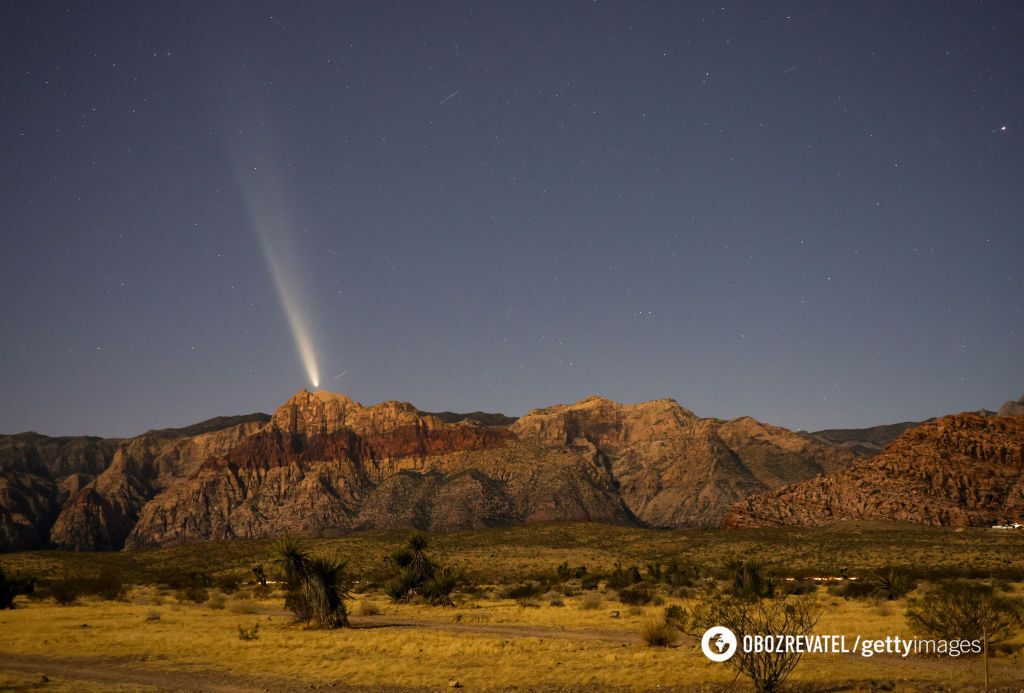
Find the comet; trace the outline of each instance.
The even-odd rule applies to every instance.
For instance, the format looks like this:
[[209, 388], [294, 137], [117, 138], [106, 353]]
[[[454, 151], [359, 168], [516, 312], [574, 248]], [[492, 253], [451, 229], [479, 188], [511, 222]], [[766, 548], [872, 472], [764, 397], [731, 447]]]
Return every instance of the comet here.
[[250, 223], [256, 235], [300, 359], [312, 386], [319, 387], [320, 377], [312, 328], [312, 321], [307, 311], [309, 305], [301, 280], [300, 264], [296, 255], [294, 243], [296, 237], [295, 226], [291, 218], [283, 184], [269, 158], [248, 152], [236, 159], [238, 177]]

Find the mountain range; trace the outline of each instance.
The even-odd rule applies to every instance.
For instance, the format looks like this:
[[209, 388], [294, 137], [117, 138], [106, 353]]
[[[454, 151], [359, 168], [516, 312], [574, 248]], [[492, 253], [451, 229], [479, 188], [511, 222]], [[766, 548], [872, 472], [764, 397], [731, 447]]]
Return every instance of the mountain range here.
[[214, 418], [185, 428], [152, 430], [133, 438], [49, 437], [33, 433], [0, 436], [0, 550], [52, 547], [76, 550], [136, 548], [210, 540], [274, 536], [286, 532], [325, 536], [365, 528], [417, 528], [442, 531], [544, 521], [590, 521], [662, 527], [817, 525], [848, 519], [882, 519], [931, 524], [979, 525], [1024, 513], [1021, 448], [1024, 437], [1024, 398], [999, 410], [863, 429], [794, 432], [745, 417], [729, 420], [699, 417], [670, 398], [626, 405], [599, 397], [535, 410], [518, 419], [490, 413], [429, 413], [395, 400], [366, 407], [342, 394], [300, 390], [273, 413]]

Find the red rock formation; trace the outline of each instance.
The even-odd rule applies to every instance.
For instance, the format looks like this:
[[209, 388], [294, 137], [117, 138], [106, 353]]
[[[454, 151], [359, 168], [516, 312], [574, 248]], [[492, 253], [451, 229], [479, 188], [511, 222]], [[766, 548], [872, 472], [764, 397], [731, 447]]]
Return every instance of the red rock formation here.
[[740, 501], [732, 509], [725, 524], [736, 527], [797, 525], [819, 526], [845, 520], [879, 520], [950, 526], [982, 526], [1009, 519], [1024, 519], [1024, 418], [966, 413], [937, 419], [907, 431], [876, 457], [858, 461], [841, 471]]
[[641, 521], [659, 527], [717, 527], [734, 501], [773, 487], [783, 480], [805, 479], [819, 473], [836, 469], [852, 460], [852, 454], [817, 443], [785, 429], [763, 425], [748, 417], [727, 422], [699, 418], [670, 398], [631, 405], [623, 405], [598, 397], [591, 397], [571, 405], [562, 405], [532, 411], [510, 427], [520, 438], [556, 448], [566, 446], [607, 465], [618, 482], [624, 502]]

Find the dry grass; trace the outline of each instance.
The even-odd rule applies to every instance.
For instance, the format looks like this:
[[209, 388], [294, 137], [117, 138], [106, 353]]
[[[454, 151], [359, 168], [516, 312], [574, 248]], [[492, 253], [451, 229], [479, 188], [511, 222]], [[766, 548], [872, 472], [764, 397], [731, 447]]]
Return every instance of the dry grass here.
[[[50, 602], [32, 603], [0, 616], [0, 652], [51, 656], [57, 646], [62, 657], [147, 657], [145, 666], [160, 669], [200, 668], [242, 675], [260, 674], [311, 682], [345, 682], [357, 686], [380, 685], [440, 687], [455, 678], [470, 688], [587, 686], [644, 689], [702, 682], [725, 683], [734, 675], [729, 668], [706, 661], [692, 637], [680, 639], [680, 648], [644, 647], [647, 632], [656, 643], [664, 639], [645, 622], [638, 638], [638, 621], [632, 618], [610, 619], [604, 612], [579, 608], [590, 595], [564, 598], [569, 609], [543, 605], [524, 610], [513, 600], [490, 601], [486, 605], [441, 609], [415, 605], [388, 605], [372, 618], [374, 627], [324, 631], [307, 630], [292, 623], [276, 598], [254, 602], [260, 613], [241, 619], [229, 610], [214, 610], [205, 605], [175, 604], [161, 608], [161, 619], [146, 622], [151, 608], [146, 590], [134, 590], [131, 603], [83, 600], [79, 606], [61, 607]], [[793, 680], [812, 685], [841, 682], [867, 686], [873, 681], [904, 679], [908, 688], [943, 683], [957, 687], [978, 683], [978, 660], [864, 658], [847, 655], [815, 655], [797, 669]], [[892, 612], [884, 615], [870, 601], [840, 600], [827, 609], [817, 631], [874, 637], [908, 633], [902, 617], [902, 603], [894, 601]], [[992, 660], [993, 681], [1008, 683], [1024, 668], [1020, 653]], [[259, 625], [259, 639], [243, 643], [238, 637], [238, 626]], [[369, 617], [355, 617], [356, 626], [368, 621]], [[357, 604], [372, 603], [362, 594]]]
[[[0, 653], [71, 658], [144, 661], [147, 668], [164, 671], [181, 669], [274, 677], [309, 684], [336, 682], [354, 686], [443, 687], [456, 678], [468, 688], [547, 689], [561, 687], [645, 689], [702, 683], [728, 684], [735, 672], [705, 659], [693, 637], [678, 637], [678, 648], [645, 647], [645, 632], [654, 643], [663, 640], [650, 623], [658, 624], [663, 607], [651, 605], [634, 615], [614, 600], [615, 590], [545, 590], [521, 599], [489, 596], [505, 592], [504, 586], [551, 575], [563, 560], [596, 571], [648, 561], [690, 561], [710, 572], [735, 556], [752, 557], [792, 576], [867, 571], [892, 564], [952, 575], [979, 574], [1024, 575], [1024, 535], [940, 530], [847, 528], [818, 531], [668, 532], [589, 525], [545, 525], [436, 536], [432, 551], [468, 573], [472, 582], [454, 610], [388, 602], [379, 589], [381, 559], [405, 534], [375, 532], [313, 542], [347, 556], [359, 582], [352, 606], [354, 629], [315, 631], [293, 624], [275, 588], [264, 594], [250, 585], [225, 598], [211, 588], [212, 603], [178, 602], [175, 590], [137, 585], [124, 603], [84, 597], [74, 606], [19, 599], [17, 610], [0, 612]], [[252, 564], [263, 560], [267, 542], [246, 541], [132, 552], [93, 554], [38, 552], [0, 555], [0, 566], [44, 576], [97, 574], [101, 569], [119, 569], [132, 584], [152, 582], [168, 568], [245, 576]], [[791, 680], [805, 686], [843, 685], [852, 690], [869, 690], [874, 682], [897, 681], [907, 691], [942, 685], [958, 689], [981, 682], [979, 660], [813, 655], [800, 664]], [[819, 589], [816, 593], [826, 608], [816, 632], [875, 638], [908, 634], [902, 601], [850, 600], [834, 597]], [[1024, 655], [1019, 651], [992, 659], [992, 680], [997, 686], [1019, 681]], [[0, 673], [0, 690], [31, 690], [31, 681], [16, 673]], [[241, 641], [237, 629], [259, 624], [258, 640]], [[656, 594], [668, 605], [690, 603], [660, 587]], [[679, 593], [699, 598], [706, 582]], [[613, 620], [602, 605], [622, 612]]]

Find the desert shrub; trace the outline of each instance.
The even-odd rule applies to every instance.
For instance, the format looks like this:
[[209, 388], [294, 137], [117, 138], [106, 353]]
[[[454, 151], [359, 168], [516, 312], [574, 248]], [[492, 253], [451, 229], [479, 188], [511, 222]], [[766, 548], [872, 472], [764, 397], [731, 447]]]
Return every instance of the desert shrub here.
[[643, 643], [650, 647], [667, 647], [672, 645], [677, 639], [677, 631], [669, 624], [663, 620], [648, 620], [641, 626], [640, 636]]
[[297, 619], [308, 622], [315, 621], [321, 628], [335, 628], [349, 625], [345, 601], [350, 597], [345, 585], [345, 563], [335, 556], [310, 555], [298, 539], [287, 536], [276, 541], [271, 548], [271, 561], [284, 579], [286, 590], [285, 606], [290, 609]]
[[226, 604], [226, 600], [223, 594], [217, 593], [211, 596], [210, 596], [206, 603], [209, 608], [217, 610], [221, 610], [225, 608]]
[[647, 576], [647, 580], [653, 583], [661, 582], [663, 573], [661, 565], [656, 562], [649, 562], [645, 565]]
[[217, 588], [222, 592], [226, 594], [232, 594], [240, 588], [241, 584], [241, 578], [236, 575], [230, 574], [218, 576], [212, 580], [212, 585]]
[[161, 612], [154, 610], [148, 612], [145, 620], [148, 622], [155, 622], [161, 620]]
[[409, 538], [405, 547], [393, 553], [387, 560], [394, 572], [393, 578], [385, 584], [385, 593], [394, 601], [410, 601], [416, 598], [422, 598], [425, 602], [435, 606], [455, 606], [451, 596], [462, 580], [461, 573], [454, 568], [437, 566], [427, 555], [428, 538], [424, 532], [414, 532]]
[[601, 606], [601, 598], [599, 594], [595, 592], [589, 592], [579, 601], [579, 608], [582, 610], [598, 610]]
[[175, 596], [179, 602], [189, 602], [197, 604], [205, 603], [209, 598], [209, 592], [205, 587], [198, 585], [192, 585], [178, 590]]
[[[813, 629], [823, 611], [812, 596], [804, 596], [785, 598], [753, 598], [730, 595], [724, 597], [712, 596], [697, 604], [689, 611], [677, 606], [666, 608], [666, 623], [698, 638], [711, 626], [724, 626], [732, 631], [741, 643], [747, 634], [770, 633], [774, 635], [798, 637], [808, 635]], [[802, 651], [760, 652], [745, 652], [741, 646], [728, 661], [729, 665], [750, 678], [756, 691], [763, 693], [778, 691], [801, 659]]]
[[556, 607], [560, 607], [564, 606], [563, 594], [557, 591], [550, 591], [543, 595], [543, 599], [547, 602], [549, 606]]
[[778, 589], [781, 594], [788, 595], [800, 595], [812, 593], [817, 590], [817, 584], [812, 580], [788, 580], [778, 583]]
[[521, 598], [516, 600], [516, 602], [520, 607], [527, 608], [541, 608], [541, 603], [539, 600], [531, 598]]
[[600, 575], [593, 574], [589, 574], [581, 578], [581, 588], [584, 590], [594, 590], [598, 588], [600, 583], [601, 577]]
[[878, 594], [888, 600], [895, 600], [905, 598], [916, 586], [916, 582], [905, 572], [892, 567], [871, 576], [869, 582]]
[[651, 593], [643, 589], [637, 588], [623, 588], [618, 591], [618, 598], [621, 603], [628, 605], [644, 605], [650, 603], [652, 599]]
[[606, 583], [609, 588], [617, 590], [642, 582], [643, 578], [638, 567], [634, 565], [624, 569], [621, 565], [616, 565], [615, 570], [608, 576]]
[[543, 593], [544, 587], [537, 583], [527, 582], [519, 585], [507, 587], [501, 590], [499, 594], [502, 598], [509, 599], [525, 599], [535, 597]]
[[432, 575], [422, 586], [420, 591], [423, 597], [433, 606], [455, 606], [451, 596], [460, 582], [460, 573], [455, 569], [447, 565], [447, 567], [435, 568]]
[[853, 599], [867, 599], [876, 595], [877, 591], [876, 585], [867, 580], [846, 580], [829, 586], [828, 593], [848, 600]]
[[105, 600], [112, 601], [124, 599], [126, 592], [126, 586], [121, 575], [110, 569], [102, 571], [99, 575], [92, 578], [82, 579], [80, 587], [81, 593], [85, 595], [95, 595]]
[[731, 577], [730, 592], [732, 596], [749, 601], [756, 600], [773, 596], [775, 592], [775, 580], [765, 574], [764, 568], [757, 561], [745, 560], [737, 560], [726, 563], [726, 569]]
[[979, 640], [986, 636], [989, 643], [996, 644], [1013, 638], [1024, 626], [1024, 599], [1001, 596], [989, 585], [958, 580], [952, 580], [936, 584], [922, 594], [909, 599], [905, 613], [908, 623], [916, 633], [942, 639], [956, 639]]
[[48, 590], [50, 595], [58, 605], [70, 605], [76, 602], [80, 594], [80, 591], [77, 582], [67, 577], [52, 581], [48, 586]]
[[586, 566], [582, 565], [570, 568], [570, 564], [566, 561], [556, 567], [555, 576], [557, 581], [565, 581], [571, 579], [581, 579], [587, 575], [587, 570]]
[[250, 641], [257, 640], [259, 636], [258, 635], [259, 625], [258, 623], [248, 628], [246, 628], [241, 625], [237, 625], [238, 631], [239, 639], [245, 641]]
[[15, 598], [20, 595], [33, 595], [35, 591], [35, 580], [32, 578], [23, 578], [15, 576], [7, 576], [0, 567], [0, 609], [13, 609]]
[[626, 612], [631, 616], [642, 616], [646, 614], [646, 610], [641, 606], [631, 606]]
[[673, 559], [661, 569], [661, 580], [673, 588], [686, 587], [692, 587], [700, 575], [699, 569], [694, 565], [690, 563], [682, 563], [675, 559]]
[[158, 571], [156, 575], [156, 581], [158, 585], [162, 585], [174, 590], [182, 590], [196, 586], [208, 588], [212, 586], [213, 582], [210, 575], [201, 571], [189, 570], [178, 567], [167, 567]]

